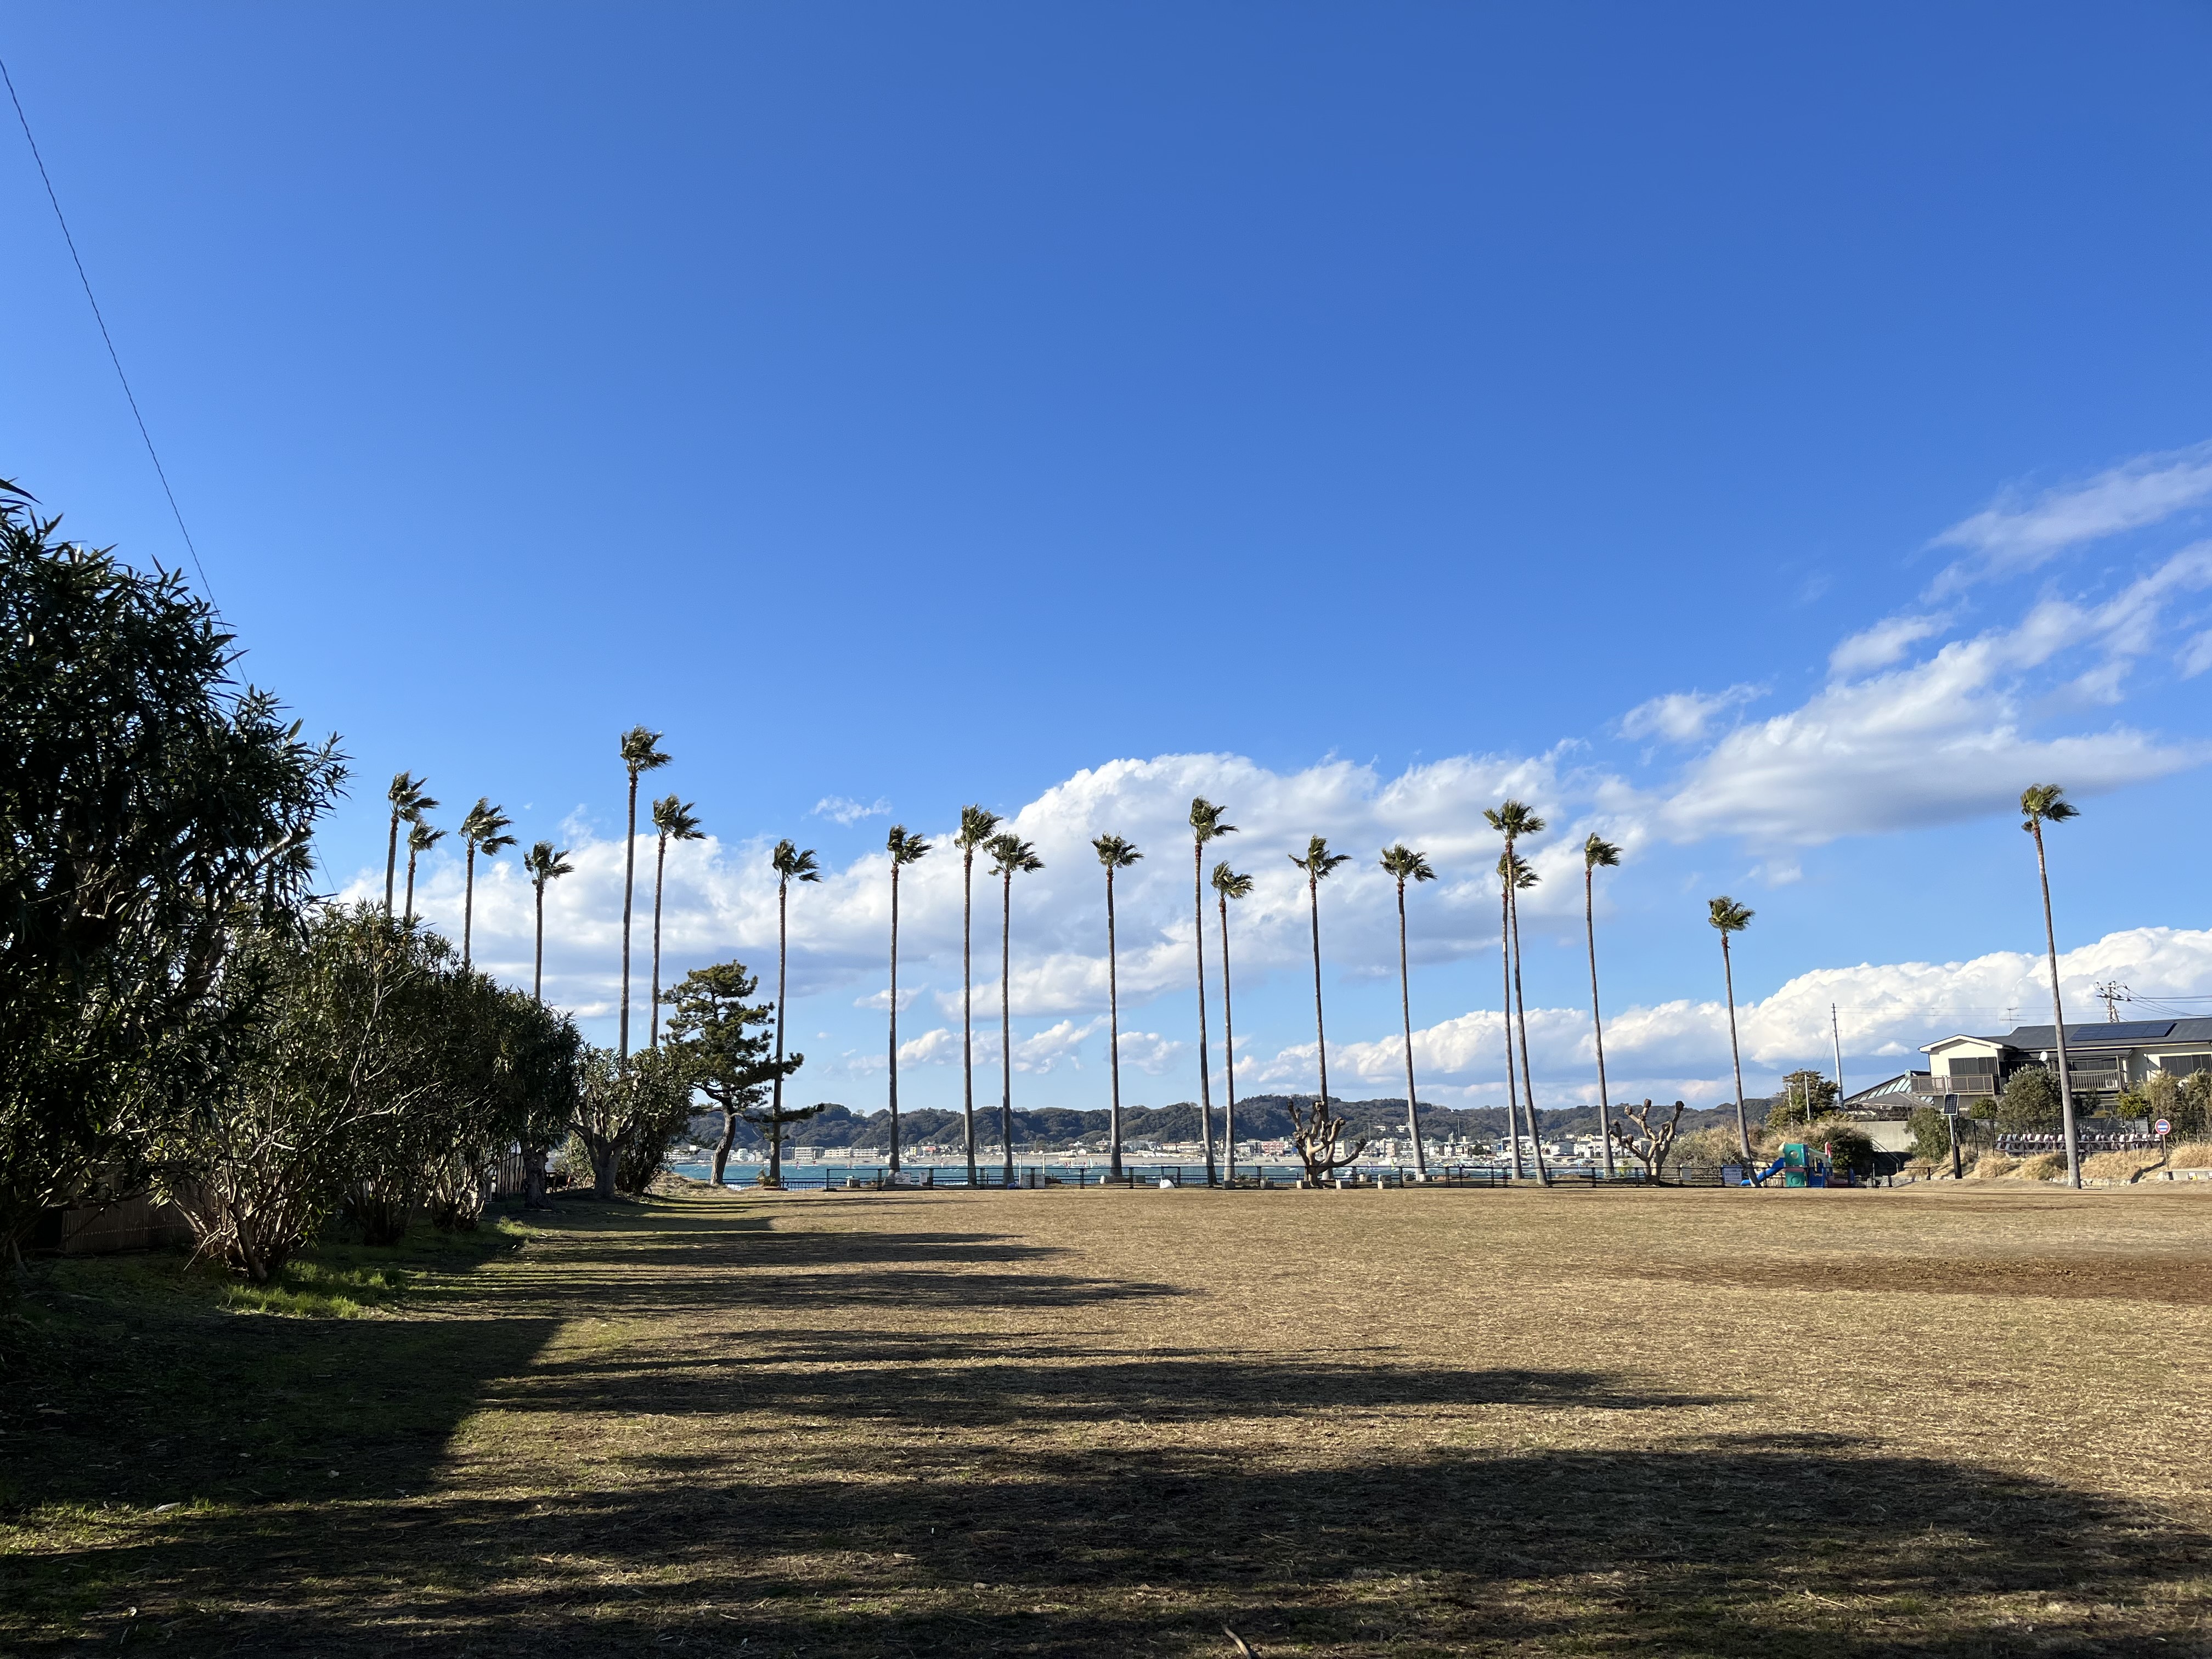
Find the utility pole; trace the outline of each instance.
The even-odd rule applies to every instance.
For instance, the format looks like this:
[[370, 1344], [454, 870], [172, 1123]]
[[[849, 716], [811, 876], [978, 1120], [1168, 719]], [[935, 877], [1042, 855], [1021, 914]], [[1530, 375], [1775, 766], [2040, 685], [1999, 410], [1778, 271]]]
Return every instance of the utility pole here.
[[1839, 1114], [1842, 1110], [1844, 1097], [1844, 1081], [1841, 1066], [1839, 1030], [1837, 1006], [1832, 1001], [1831, 1009], [1835, 1079], [1837, 1092], [1837, 1108]]

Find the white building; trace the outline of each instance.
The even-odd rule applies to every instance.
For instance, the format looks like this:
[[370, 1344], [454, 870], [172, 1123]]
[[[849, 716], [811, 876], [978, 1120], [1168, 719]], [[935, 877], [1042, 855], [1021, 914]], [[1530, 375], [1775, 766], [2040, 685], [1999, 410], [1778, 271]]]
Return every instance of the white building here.
[[[2073, 1094], [2087, 1115], [2109, 1108], [2122, 1091], [2138, 1090], [2154, 1075], [2162, 1073], [2179, 1079], [2212, 1067], [2212, 1018], [2069, 1024], [2065, 1035], [2069, 1079]], [[1929, 1073], [1911, 1073], [1877, 1088], [1954, 1102], [1971, 1115], [1985, 1115], [1988, 1103], [2015, 1073], [2032, 1065], [2055, 1071], [2057, 1065], [2057, 1035], [2054, 1025], [2020, 1026], [2004, 1037], [1957, 1035], [1923, 1047], [1931, 1059]], [[1852, 1098], [1856, 1103], [1878, 1091], [1869, 1091]]]

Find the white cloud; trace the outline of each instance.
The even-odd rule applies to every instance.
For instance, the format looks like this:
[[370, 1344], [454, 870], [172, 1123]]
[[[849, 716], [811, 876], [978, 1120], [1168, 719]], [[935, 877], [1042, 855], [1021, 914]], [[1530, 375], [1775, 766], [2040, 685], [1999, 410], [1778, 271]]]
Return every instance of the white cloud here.
[[[1736, 1013], [1748, 1093], [1764, 1094], [1784, 1073], [1802, 1066], [1829, 1069], [1832, 1005], [1844, 1051], [1858, 1069], [1846, 1072], [1845, 1088], [1854, 1091], [1903, 1071], [1928, 1067], [1921, 1046], [1952, 1034], [2002, 1035], [2019, 1024], [2049, 1024], [2047, 959], [2033, 951], [1995, 952], [1948, 964], [1913, 962], [1816, 970], [1791, 979], [1765, 1000], [1739, 1002]], [[1606, 1017], [1605, 1042], [1613, 1098], [1684, 1098], [1698, 1106], [1732, 1095], [1726, 1004], [1719, 998], [1626, 1007]], [[2212, 994], [2212, 930], [2143, 928], [2117, 933], [2061, 955], [2061, 979], [2069, 1024], [2104, 1018], [2092, 988], [2111, 979], [2128, 984], [2138, 998], [2204, 998]], [[1414, 1032], [1417, 1077], [1425, 1100], [1496, 1103], [1504, 1099], [1503, 1022], [1498, 1012], [1481, 1009]], [[1530, 1008], [1530, 1050], [1541, 1107], [1595, 1101], [1595, 1051], [1586, 1009]], [[1330, 1045], [1332, 1093], [1403, 1095], [1403, 1039], [1395, 1030], [1370, 1039]], [[1291, 1090], [1313, 1088], [1312, 1043], [1286, 1047], [1265, 1063], [1240, 1062], [1239, 1077]], [[1720, 979], [1717, 952], [1710, 977]]]
[[2196, 634], [2187, 643], [2178, 659], [2178, 666], [2183, 678], [2195, 678], [2212, 667], [2212, 629]]
[[1190, 1047], [1181, 1041], [1169, 1040], [1158, 1032], [1124, 1031], [1118, 1039], [1122, 1065], [1133, 1066], [1154, 1077], [1165, 1073]]
[[818, 800], [811, 814], [827, 817], [842, 825], [848, 825], [872, 817], [887, 816], [891, 809], [889, 801], [880, 797], [872, 804], [865, 804], [842, 796], [829, 796]]
[[1632, 739], [1656, 737], [1680, 744], [1703, 739], [1713, 719], [1726, 710], [1748, 702], [1765, 694], [1765, 687], [1739, 684], [1717, 694], [1676, 692], [1658, 696], [1636, 707], [1621, 719], [1622, 733]]
[[[2027, 781], [2054, 778], [2083, 796], [2199, 764], [2211, 750], [2079, 711], [2121, 698], [2135, 665], [2170, 652], [2168, 612], [2180, 598], [2212, 588], [2212, 543], [2185, 548], [2100, 603], [2045, 596], [2011, 624], [1944, 645], [1928, 659], [1829, 683], [1787, 713], [1724, 730], [1645, 787], [1566, 743], [1543, 755], [1461, 754], [1389, 775], [1341, 759], [1280, 773], [1229, 754], [1115, 760], [1074, 774], [1014, 812], [1009, 826], [1037, 845], [1046, 867], [1013, 883], [1011, 1001], [1015, 1019], [1050, 1030], [1019, 1035], [1023, 1064], [1043, 1069], [1075, 1053], [1107, 1000], [1103, 880], [1091, 839], [1106, 830], [1132, 838], [1147, 856], [1118, 879], [1123, 1014], [1164, 998], [1189, 999], [1194, 969], [1188, 807], [1194, 794], [1224, 802], [1241, 831], [1208, 850], [1255, 875], [1255, 891], [1231, 913], [1240, 987], [1305, 965], [1310, 942], [1304, 889], [1286, 855], [1319, 833], [1354, 860], [1322, 890], [1322, 945], [1334, 975], [1395, 974], [1393, 885], [1374, 862], [1379, 848], [1401, 838], [1427, 852], [1441, 878], [1410, 900], [1415, 964], [1455, 962], [1494, 945], [1497, 841], [1480, 813], [1509, 796], [1530, 801], [1553, 827], [1527, 849], [1543, 881], [1527, 898], [1531, 921], [1580, 912], [1580, 840], [1594, 829], [1622, 845], [1631, 861], [1656, 842], [1741, 838], [1768, 887], [1798, 878], [1798, 845], [1954, 821], [2007, 811]], [[767, 842], [709, 838], [669, 848], [662, 929], [665, 984], [701, 962], [739, 957], [773, 982], [777, 917]], [[832, 992], [860, 1009], [884, 1006], [890, 866], [878, 850], [791, 893], [790, 990], [798, 1000]], [[584, 1013], [617, 1001], [624, 843], [596, 837], [578, 813], [567, 824], [576, 873], [550, 885], [545, 905], [548, 998]], [[959, 1023], [961, 872], [946, 824], [930, 831], [937, 852], [902, 874], [902, 1001], [956, 1030]], [[477, 960], [512, 983], [530, 984], [533, 896], [511, 856], [479, 864], [475, 921]], [[975, 1012], [979, 1038], [999, 1018], [1000, 885], [980, 872], [975, 892]], [[1755, 689], [1656, 697], [1623, 722], [1641, 732], [1687, 738]], [[653, 841], [641, 837], [632, 976], [632, 1041], [645, 1034], [651, 973]], [[441, 854], [424, 865], [417, 907], [450, 938], [461, 933], [461, 865]], [[1879, 623], [1838, 648], [1838, 660], [1864, 666], [1923, 637], [1923, 617]], [[1188, 1063], [1155, 1038], [1139, 1066]], [[356, 877], [352, 896], [381, 894], [380, 868]], [[1207, 954], [1217, 960], [1216, 911], [1207, 905]], [[2185, 650], [2184, 667], [2212, 650], [2201, 641]], [[933, 1032], [916, 1063], [935, 1061]]]
[[1686, 769], [1657, 811], [1656, 824], [1678, 841], [1734, 832], [1758, 841], [1806, 842], [1953, 820], [1997, 810], [2034, 777], [2059, 777], [2082, 793], [2155, 778], [2203, 761], [2204, 744], [2166, 743], [2124, 726], [2047, 738], [2032, 729], [2028, 675], [2068, 651], [2095, 650], [2101, 657], [2089, 675], [2074, 681], [2078, 695], [2110, 701], [2128, 665], [2154, 647], [2161, 607], [2173, 595], [2212, 586], [2212, 547], [2202, 543], [2173, 556], [2102, 605], [2086, 607], [2055, 599], [2039, 603], [2016, 626], [1944, 646], [1931, 659], [1863, 680], [1833, 683], [1792, 712], [1731, 731]]
[[1948, 623], [1945, 616], [1893, 616], [1844, 640], [1830, 654], [1830, 672], [1838, 676], [1849, 676], [1890, 665], [1902, 657], [1912, 644], [1941, 633]]
[[1934, 586], [1937, 593], [1957, 591], [1984, 579], [2036, 568], [2069, 546], [2156, 523], [2212, 495], [2212, 443], [2135, 458], [2082, 483], [2049, 489], [2030, 499], [2008, 491], [1989, 507], [1943, 532], [1930, 543], [1932, 547], [1966, 549], [1970, 554], [1941, 572]]

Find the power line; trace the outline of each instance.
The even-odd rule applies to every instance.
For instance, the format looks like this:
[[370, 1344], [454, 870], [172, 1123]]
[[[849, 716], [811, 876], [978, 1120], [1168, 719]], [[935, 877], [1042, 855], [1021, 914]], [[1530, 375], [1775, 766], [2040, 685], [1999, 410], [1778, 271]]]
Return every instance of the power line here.
[[211, 606], [215, 598], [173, 492], [125, 374], [33, 136], [4, 60], [0, 60], [0, 81], [4, 82], [97, 325], [160, 482]]

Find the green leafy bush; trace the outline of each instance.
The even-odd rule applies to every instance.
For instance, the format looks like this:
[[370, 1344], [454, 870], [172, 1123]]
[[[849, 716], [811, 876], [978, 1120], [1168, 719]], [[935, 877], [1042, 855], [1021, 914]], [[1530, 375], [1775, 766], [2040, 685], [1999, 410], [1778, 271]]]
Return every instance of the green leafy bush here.
[[1810, 1147], [1825, 1148], [1834, 1167], [1862, 1176], [1872, 1173], [1875, 1166], [1875, 1151], [1870, 1136], [1863, 1126], [1846, 1120], [1827, 1119], [1813, 1125], [1804, 1138]]
[[2063, 1110], [2056, 1075], [2047, 1069], [2035, 1065], [2018, 1069], [2007, 1083], [1996, 1107], [1996, 1122], [1999, 1132], [2009, 1133], [2054, 1133], [2063, 1127]]
[[1948, 1160], [1951, 1152], [1950, 1120], [1941, 1111], [1932, 1107], [1924, 1107], [1912, 1111], [1907, 1121], [1913, 1138], [1915, 1158], [1923, 1160]]

